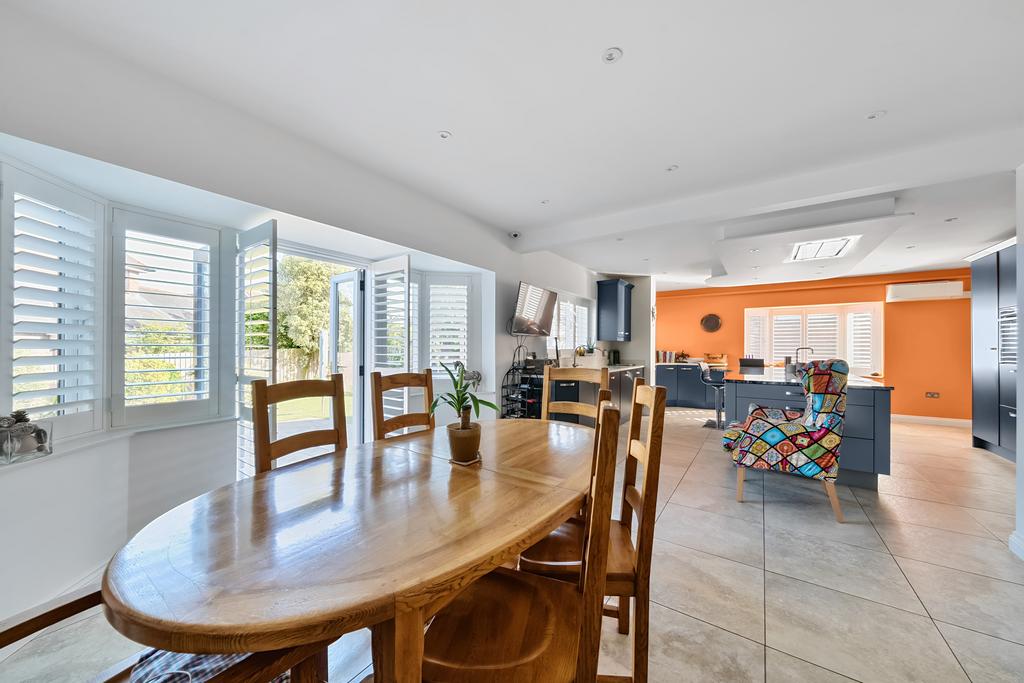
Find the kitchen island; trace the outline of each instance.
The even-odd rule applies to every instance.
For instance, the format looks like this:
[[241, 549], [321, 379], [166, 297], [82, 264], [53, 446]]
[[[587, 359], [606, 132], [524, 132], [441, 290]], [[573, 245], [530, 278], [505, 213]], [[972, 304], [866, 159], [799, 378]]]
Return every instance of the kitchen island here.
[[[840, 468], [837, 483], [877, 490], [877, 474], [890, 474], [890, 432], [892, 387], [870, 378], [850, 375], [847, 388], [847, 403], [842, 441], [840, 448]], [[769, 407], [803, 411], [805, 407], [805, 399], [799, 378], [781, 368], [745, 368], [741, 371], [730, 371], [725, 374], [725, 411], [727, 424], [745, 421], [751, 403]]]

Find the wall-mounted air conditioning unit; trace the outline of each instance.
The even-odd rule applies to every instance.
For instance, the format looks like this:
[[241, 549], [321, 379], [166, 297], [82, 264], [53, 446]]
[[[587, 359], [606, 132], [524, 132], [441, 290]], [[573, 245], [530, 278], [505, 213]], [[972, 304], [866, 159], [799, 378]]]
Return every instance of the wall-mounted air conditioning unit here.
[[971, 292], [964, 292], [963, 280], [941, 281], [895, 284], [888, 285], [886, 289], [886, 303], [891, 303], [915, 301], [969, 298]]

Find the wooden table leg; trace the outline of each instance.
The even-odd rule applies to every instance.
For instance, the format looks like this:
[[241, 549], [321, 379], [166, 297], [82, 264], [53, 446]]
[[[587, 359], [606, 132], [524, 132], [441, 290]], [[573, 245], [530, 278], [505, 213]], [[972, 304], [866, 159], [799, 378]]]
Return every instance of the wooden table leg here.
[[422, 664], [424, 641], [424, 619], [421, 609], [399, 611], [393, 619], [375, 626], [371, 628], [374, 677], [375, 683], [422, 683]]
[[291, 668], [291, 679], [292, 683], [328, 683], [328, 654], [326, 649], [323, 649]]

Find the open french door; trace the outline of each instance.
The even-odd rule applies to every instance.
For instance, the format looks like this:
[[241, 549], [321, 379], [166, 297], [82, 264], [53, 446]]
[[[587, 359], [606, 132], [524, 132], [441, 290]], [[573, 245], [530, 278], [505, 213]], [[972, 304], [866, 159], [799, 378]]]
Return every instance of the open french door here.
[[350, 443], [362, 443], [364, 439], [364, 407], [363, 403], [365, 372], [363, 342], [365, 330], [363, 316], [365, 293], [365, 270], [358, 269], [332, 277], [330, 288], [330, 328], [329, 332], [330, 366], [332, 373], [342, 373], [344, 379], [347, 432]]
[[[255, 463], [251, 382], [257, 379], [266, 379], [270, 384], [276, 380], [275, 343], [277, 332], [276, 306], [277, 220], [271, 220], [239, 234], [237, 241], [236, 280], [236, 400], [238, 408], [237, 439], [237, 477], [242, 478], [255, 475]], [[276, 421], [271, 417], [270, 423], [272, 431]]]
[[[413, 296], [410, 280], [410, 264], [408, 254], [377, 262], [372, 265], [370, 284], [370, 305], [371, 309], [369, 330], [370, 348], [368, 359], [372, 370], [386, 374], [393, 374], [418, 369], [413, 362], [411, 350], [415, 348], [415, 319], [411, 315]], [[409, 411], [409, 389], [385, 391], [383, 402], [385, 420]]]

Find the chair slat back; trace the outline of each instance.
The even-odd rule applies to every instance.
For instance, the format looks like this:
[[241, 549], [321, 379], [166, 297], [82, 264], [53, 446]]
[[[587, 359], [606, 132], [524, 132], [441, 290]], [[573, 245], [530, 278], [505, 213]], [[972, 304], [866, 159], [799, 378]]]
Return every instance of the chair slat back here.
[[[319, 446], [334, 446], [338, 451], [347, 447], [347, 429], [344, 399], [343, 374], [335, 374], [326, 380], [300, 380], [269, 385], [265, 380], [252, 381], [254, 444], [257, 473], [267, 472], [272, 468], [274, 460], [297, 451]], [[286, 437], [272, 442], [270, 438], [270, 406], [289, 400], [311, 397], [330, 397], [332, 401], [333, 428], [311, 431]]]
[[584, 382], [596, 385], [599, 391], [609, 389], [609, 373], [608, 368], [558, 368], [546, 365], [544, 368], [541, 419], [550, 419], [550, 414], [569, 414], [592, 418], [596, 420], [600, 403], [600, 399], [594, 404], [580, 402], [562, 401], [552, 401], [553, 396], [552, 383], [560, 381], [569, 382]]
[[[429, 368], [417, 373], [399, 373], [384, 375], [378, 371], [371, 374], [372, 387], [374, 440], [386, 439], [389, 433], [410, 427], [421, 426], [433, 429], [435, 425], [434, 417], [429, 410], [433, 400], [432, 372]], [[408, 413], [385, 419], [384, 410], [384, 392], [395, 389], [421, 388], [424, 390], [424, 412]]]
[[586, 507], [581, 570], [578, 586], [583, 604], [576, 681], [596, 681], [601, 635], [601, 627], [609, 543], [610, 523], [614, 483], [620, 411], [608, 401], [603, 401], [599, 406], [595, 435], [595, 456], [593, 461], [591, 483]]
[[[643, 378], [637, 378], [634, 385], [632, 410], [629, 427], [629, 436], [622, 491], [621, 522], [628, 528], [632, 527], [633, 515], [637, 520], [637, 537], [634, 544], [634, 568], [638, 582], [649, 580], [651, 556], [653, 551], [654, 525], [656, 511], [667, 391], [664, 387], [647, 385]], [[648, 411], [646, 433], [641, 441], [644, 408]], [[638, 482], [638, 468], [642, 473], [642, 482]]]

